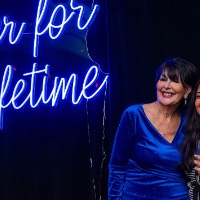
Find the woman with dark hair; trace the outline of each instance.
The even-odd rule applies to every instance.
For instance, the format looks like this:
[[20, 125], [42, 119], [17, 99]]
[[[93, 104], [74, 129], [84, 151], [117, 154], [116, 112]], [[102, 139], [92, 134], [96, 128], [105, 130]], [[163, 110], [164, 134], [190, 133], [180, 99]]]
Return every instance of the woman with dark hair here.
[[158, 68], [156, 74], [156, 84], [157, 98], [154, 102], [146, 104], [139, 104], [133, 105], [126, 109], [123, 114], [116, 133], [110, 160], [109, 167], [108, 196], [108, 200], [162, 200], [189, 200], [187, 183], [183, 171], [180, 166], [181, 159], [180, 149], [184, 136], [182, 129], [185, 119], [183, 107], [189, 94], [193, 89], [199, 76], [197, 68], [189, 62], [180, 58], [172, 58], [164, 61]]
[[200, 156], [196, 155], [196, 143], [200, 138], [200, 80], [199, 80], [191, 96], [190, 102], [188, 106], [187, 121], [186, 120], [185, 131], [185, 139], [183, 143], [182, 148], [184, 155], [182, 164], [186, 172], [188, 178], [188, 182], [190, 199], [193, 200], [199, 200], [200, 198], [200, 181], [199, 176], [200, 170], [199, 165], [200, 167], [200, 162], [199, 163], [198, 159], [200, 160]]

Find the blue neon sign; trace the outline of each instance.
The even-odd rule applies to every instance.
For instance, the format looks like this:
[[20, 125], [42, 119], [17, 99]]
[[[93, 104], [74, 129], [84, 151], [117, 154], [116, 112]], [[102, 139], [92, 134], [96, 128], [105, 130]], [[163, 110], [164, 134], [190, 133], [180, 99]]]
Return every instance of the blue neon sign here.
[[[14, 87], [13, 91], [10, 90], [12, 82], [14, 75], [14, 70], [11, 65], [7, 65], [5, 69], [2, 81], [1, 89], [0, 94], [0, 129], [4, 128], [3, 127], [3, 109], [4, 109], [11, 105], [16, 109], [22, 108], [25, 104], [29, 103], [32, 108], [36, 108], [40, 103], [46, 104], [51, 102], [51, 106], [55, 106], [59, 100], [59, 96], [63, 101], [70, 97], [68, 93], [71, 88], [71, 103], [78, 104], [82, 98], [90, 99], [97, 95], [99, 92], [105, 85], [108, 78], [108, 74], [102, 80], [98, 80], [100, 69], [95, 66], [91, 66], [85, 76], [82, 86], [81, 92], [78, 95], [76, 91], [77, 81], [77, 74], [71, 74], [68, 80], [63, 77], [55, 77], [54, 80], [53, 86], [51, 90], [47, 96], [48, 80], [47, 82], [48, 76], [47, 76], [49, 69], [49, 65], [46, 65], [44, 69], [40, 70], [37, 70], [37, 63], [34, 63], [33, 66], [32, 71], [27, 73], [23, 74], [23, 76], [30, 76], [30, 88], [27, 88], [27, 82], [23, 79], [18, 80]], [[42, 89], [38, 98], [36, 99], [35, 95], [37, 75], [44, 74], [42, 84]], [[95, 91], [90, 92], [90, 87], [94, 86], [96, 82], [98, 82], [101, 81]], [[28, 91], [28, 95], [22, 100], [21, 95]], [[10, 100], [6, 101], [8, 92], [11, 96]]]
[[[77, 11], [79, 12], [77, 22], [77, 26], [79, 30], [83, 30], [87, 28], [92, 22], [96, 15], [98, 10], [98, 5], [94, 5], [93, 9], [85, 24], [81, 21], [84, 15], [84, 7], [82, 6], [74, 6], [74, 0], [70, 0], [70, 12], [71, 12], [67, 18], [67, 10], [65, 6], [60, 4], [61, 5], [56, 6], [53, 11], [49, 20], [49, 22], [46, 27], [42, 30], [40, 30], [41, 28], [42, 22], [47, 21], [47, 19], [45, 19], [45, 15], [47, 11], [48, 7], [48, 0], [40, 0], [39, 3], [37, 11], [36, 21], [34, 31], [34, 39], [33, 52], [33, 56], [36, 57], [38, 56], [39, 36], [41, 36], [48, 32], [51, 39], [56, 39], [62, 35], [63, 31], [66, 27], [68, 22], [70, 21]], [[3, 23], [0, 24], [0, 29], [4, 25], [3, 29], [0, 36], [0, 42], [1, 42], [5, 39], [6, 35], [9, 35], [9, 43], [12, 44], [16, 44], [20, 41], [22, 36], [26, 33], [26, 27], [27, 23], [23, 22], [21, 24], [17, 34], [15, 33], [16, 31], [16, 22], [12, 21], [9, 21], [8, 17], [4, 15], [3, 19]], [[63, 12], [62, 13], [62, 18], [60, 24], [54, 24], [55, 21], [59, 11]], [[54, 32], [56, 29], [58, 33], [54, 34]], [[60, 14], [59, 17], [60, 19]]]
[[[100, 73], [102, 73], [101, 69], [95, 65], [92, 65], [86, 73], [81, 87], [81, 91], [77, 91], [78, 75], [73, 72], [68, 79], [65, 77], [54, 77], [53, 86], [49, 89], [48, 82], [48, 74], [50, 65], [46, 64], [44, 68], [39, 70], [37, 63], [33, 63], [32, 71], [23, 74], [24, 78], [21, 79], [14, 83], [13, 84], [14, 70], [13, 66], [7, 64], [3, 74], [0, 95], [0, 129], [3, 129], [3, 122], [4, 110], [10, 106], [11, 106], [15, 109], [19, 109], [28, 104], [33, 108], [35, 108], [40, 104], [51, 104], [51, 106], [55, 106], [60, 101], [68, 99], [75, 105], [81, 102], [82, 99], [91, 99], [97, 95], [107, 83], [108, 79], [108, 74], [103, 73], [103, 78], [99, 78]], [[50, 10], [50, 15], [47, 15], [49, 6], [49, 0], [40, 0], [38, 5], [34, 29], [32, 36], [33, 36], [33, 52], [32, 56], [36, 58], [40, 55], [38, 54], [39, 40], [42, 36], [44, 37], [49, 36], [52, 41], [62, 36], [67, 27], [67, 25], [76, 15], [76, 27], [81, 31], [87, 29], [94, 19], [97, 14], [99, 5], [94, 5], [90, 13], [86, 17], [84, 11], [85, 9], [83, 5], [76, 5], [74, 0], [69, 0], [68, 6], [60, 4], [53, 9]], [[0, 24], [0, 40], [1, 44], [8, 36], [8, 40], [11, 45], [15, 45], [19, 43], [22, 37], [27, 33], [26, 31], [27, 23], [23, 22], [20, 24], [10, 20], [7, 16], [4, 16]], [[38, 76], [42, 77], [42, 81], [41, 90], [36, 92], [40, 94], [36, 97], [35, 93], [38, 89], [36, 86]], [[30, 77], [29, 83], [24, 79]], [[94, 87], [98, 81], [98, 87]], [[69, 92], [69, 91], [71, 91], [71, 96]], [[89, 89], [93, 88], [93, 90]]]

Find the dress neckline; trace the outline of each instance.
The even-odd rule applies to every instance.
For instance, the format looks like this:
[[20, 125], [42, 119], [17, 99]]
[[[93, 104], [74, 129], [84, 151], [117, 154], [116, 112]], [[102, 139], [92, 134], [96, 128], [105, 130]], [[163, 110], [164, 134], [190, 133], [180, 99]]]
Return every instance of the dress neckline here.
[[182, 111], [181, 114], [181, 120], [178, 128], [172, 141], [173, 142], [170, 142], [164, 138], [162, 134], [158, 131], [149, 119], [146, 114], [143, 107], [143, 104], [140, 104], [140, 107], [142, 112], [148, 123], [156, 132], [159, 137], [166, 143], [170, 145], [173, 145], [176, 141], [178, 139], [176, 139], [180, 133], [180, 129], [182, 126], [183, 120]]

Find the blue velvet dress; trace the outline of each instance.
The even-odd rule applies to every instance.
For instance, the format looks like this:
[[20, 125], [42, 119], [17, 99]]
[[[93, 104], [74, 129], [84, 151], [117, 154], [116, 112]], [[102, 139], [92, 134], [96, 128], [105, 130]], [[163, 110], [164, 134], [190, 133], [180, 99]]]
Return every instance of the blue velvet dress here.
[[184, 136], [181, 130], [183, 125], [184, 117], [182, 113], [181, 123], [172, 143], [169, 143], [155, 128], [151, 123], [145, 114], [143, 109], [142, 104], [137, 104], [126, 109], [123, 114], [116, 134], [112, 152], [109, 165], [108, 197], [109, 200], [181, 200], [189, 200], [188, 189], [184, 175], [178, 166], [181, 160], [181, 156], [179, 150], [179, 148]]

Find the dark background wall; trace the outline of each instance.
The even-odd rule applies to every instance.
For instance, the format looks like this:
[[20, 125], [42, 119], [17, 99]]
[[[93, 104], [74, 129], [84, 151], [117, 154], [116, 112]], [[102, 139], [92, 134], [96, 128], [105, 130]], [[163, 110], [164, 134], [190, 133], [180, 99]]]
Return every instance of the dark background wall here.
[[197, 1], [181, 1], [177, 0], [173, 1], [159, 1], [155, 0], [151, 1], [144, 0], [138, 1], [131, 1], [125, 0], [123, 1], [118, 0], [114, 1], [108, 1], [109, 25], [109, 49], [110, 55], [109, 59], [110, 79], [110, 106], [111, 120], [110, 124], [111, 130], [111, 141], [113, 141], [113, 135], [114, 135], [123, 110], [128, 106], [135, 103], [155, 101], [155, 84], [154, 80], [156, 67], [165, 59], [171, 57], [181, 57], [191, 62], [200, 68], [200, 28], [199, 24], [200, 18], [200, 3]]
[[[79, 106], [74, 106], [68, 101], [60, 103], [57, 107], [41, 106], [36, 109], [32, 109], [28, 106], [21, 110], [7, 109], [4, 114], [4, 124], [5, 128], [0, 134], [0, 199], [5, 200], [78, 200], [82, 199], [86, 200], [107, 199], [107, 184], [109, 159], [115, 133], [123, 110], [130, 105], [135, 103], [155, 101], [155, 84], [154, 80], [155, 70], [160, 62], [169, 57], [181, 57], [193, 63], [200, 69], [200, 24], [200, 5], [199, 1], [173, 0], [159, 1], [153, 0], [149, 1], [125, 0], [78, 0], [89, 7], [94, 3], [100, 4], [100, 10], [87, 35], [87, 59], [79, 58], [67, 51], [62, 51], [55, 49], [41, 51], [40, 66], [49, 62], [52, 67], [52, 75], [68, 76], [71, 72], [83, 73], [92, 64], [98, 64], [102, 70], [102, 74], [109, 72], [109, 82], [107, 86], [93, 101], [83, 101]], [[31, 21], [35, 19], [38, 0], [24, 1], [7, 0], [1, 3], [0, 10], [0, 16], [7, 15], [19, 21], [24, 20]], [[3, 48], [1, 43], [0, 81], [7, 61], [12, 63], [17, 69], [15, 76], [17, 80], [23, 73], [30, 71], [32, 63], [36, 61], [30, 56], [16, 48]], [[60, 0], [54, 0], [55, 3], [64, 3], [70, 1]]]

